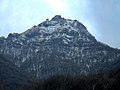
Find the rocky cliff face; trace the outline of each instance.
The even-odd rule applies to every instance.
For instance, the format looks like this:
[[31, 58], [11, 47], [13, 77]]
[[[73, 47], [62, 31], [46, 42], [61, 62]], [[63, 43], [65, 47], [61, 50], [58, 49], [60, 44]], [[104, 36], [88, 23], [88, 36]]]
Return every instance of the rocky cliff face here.
[[20, 34], [16, 33], [12, 34], [9, 34], [7, 38], [1, 37], [0, 40], [0, 53], [9, 57], [9, 58], [14, 64], [23, 69], [34, 74], [36, 76], [41, 78], [56, 74], [68, 74], [77, 75], [82, 74], [95, 73], [99, 71], [107, 70], [111, 69], [107, 67], [109, 67], [110, 64], [111, 66], [113, 62], [119, 61], [120, 55], [120, 50], [112, 48], [106, 45], [99, 42], [88, 32], [86, 27], [83, 24], [76, 20], [65, 19], [58, 15], [57, 15], [50, 20], [46, 19], [47, 20], [43, 22], [36, 26], [34, 26], [26, 31]]

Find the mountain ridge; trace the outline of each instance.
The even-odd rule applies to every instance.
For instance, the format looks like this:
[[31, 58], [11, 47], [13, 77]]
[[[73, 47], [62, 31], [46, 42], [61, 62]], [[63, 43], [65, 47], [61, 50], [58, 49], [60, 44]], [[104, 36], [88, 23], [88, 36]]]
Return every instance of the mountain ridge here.
[[10, 60], [11, 61], [20, 68], [32, 73], [33, 74], [37, 77], [41, 78], [50, 76], [56, 74], [71, 74], [76, 75], [83, 74], [96, 73], [102, 71], [109, 70], [113, 67], [109, 68], [108, 69], [109, 65], [117, 61], [119, 62], [120, 55], [120, 51], [119, 49], [115, 49], [109, 46], [97, 41], [94, 36], [93, 36], [88, 32], [86, 27], [83, 24], [76, 20], [72, 20], [63, 18], [59, 15], [54, 16], [51, 20], [47, 19], [43, 22], [22, 33], [18, 34], [19, 33], [9, 34], [7, 38], [0, 38], [0, 54], [9, 56]]

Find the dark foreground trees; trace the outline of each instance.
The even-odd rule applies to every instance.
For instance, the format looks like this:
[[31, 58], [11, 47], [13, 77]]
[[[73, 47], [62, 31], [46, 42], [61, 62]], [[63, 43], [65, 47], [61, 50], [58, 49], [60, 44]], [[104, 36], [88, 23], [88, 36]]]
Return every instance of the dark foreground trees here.
[[55, 76], [53, 76], [45, 80], [35, 84], [28, 87], [24, 87], [24, 89], [22, 87], [22, 90], [116, 90], [120, 90], [120, 72], [119, 72], [120, 70], [116, 71], [111, 71], [111, 73], [107, 74], [103, 74], [88, 76], [62, 76], [63, 75], [59, 76], [61, 75]]

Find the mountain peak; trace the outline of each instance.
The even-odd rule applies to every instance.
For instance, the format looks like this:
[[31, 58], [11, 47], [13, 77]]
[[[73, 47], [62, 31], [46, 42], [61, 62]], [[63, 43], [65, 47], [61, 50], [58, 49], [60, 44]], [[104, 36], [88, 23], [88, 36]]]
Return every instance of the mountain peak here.
[[[88, 32], [86, 27], [80, 22], [76, 20], [67, 19], [62, 17], [59, 15], [55, 15], [51, 20], [47, 19], [45, 19], [47, 20], [41, 23], [36, 26], [34, 26], [30, 29], [29, 29], [21, 34], [20, 36], [23, 37], [32, 37], [30, 38], [38, 37], [37, 40], [39, 40], [44, 37], [44, 40], [53, 38], [53, 36], [57, 38], [64, 37], [63, 33], [64, 34], [65, 34], [71, 37], [71, 36], [76, 37], [78, 36], [80, 38], [84, 40], [85, 40], [85, 38], [89, 38], [91, 41], [91, 37], [93, 41], [94, 40], [96, 39]], [[83, 36], [85, 36], [84, 39], [83, 38]], [[48, 35], [49, 34], [51, 35]]]
[[56, 15], [50, 20], [56, 21], [54, 20], [58, 20], [65, 19], [60, 16], [62, 15]]

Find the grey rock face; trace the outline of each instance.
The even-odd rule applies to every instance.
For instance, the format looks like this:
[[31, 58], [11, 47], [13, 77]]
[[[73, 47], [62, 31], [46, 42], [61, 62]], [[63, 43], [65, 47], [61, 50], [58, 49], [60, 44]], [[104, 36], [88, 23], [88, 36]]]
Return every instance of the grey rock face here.
[[75, 75], [92, 73], [96, 73], [99, 71], [108, 70], [110, 69], [108, 65], [116, 61], [120, 58], [120, 50], [112, 48], [106, 45], [99, 42], [88, 32], [86, 27], [83, 24], [76, 20], [65, 19], [58, 15], [54, 16], [50, 21], [48, 19], [45, 21], [36, 26], [35, 26], [28, 30], [20, 34], [15, 33], [13, 34], [9, 34], [7, 38], [0, 37], [0, 52], [1, 54], [9, 56], [9, 58], [14, 64], [23, 69], [34, 74], [36, 76], [41, 78], [56, 74], [70, 74]]

